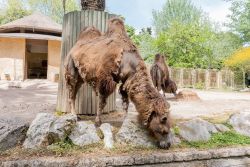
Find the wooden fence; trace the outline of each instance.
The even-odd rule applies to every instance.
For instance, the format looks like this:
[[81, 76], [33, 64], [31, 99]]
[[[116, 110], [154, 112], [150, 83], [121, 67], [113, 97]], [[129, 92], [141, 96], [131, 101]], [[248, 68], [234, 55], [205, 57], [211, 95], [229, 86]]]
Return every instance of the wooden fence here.
[[234, 79], [234, 74], [232, 71], [228, 70], [216, 70], [210, 69], [212, 70], [200, 69], [193, 69], [173, 68], [169, 68], [170, 76], [171, 79], [175, 81], [179, 88], [185, 87], [203, 89], [234, 89], [236, 85], [235, 86]]
[[[93, 26], [99, 29], [100, 31], [105, 32], [107, 28], [107, 20], [112, 17], [114, 17], [114, 15], [102, 11], [86, 10], [81, 11], [76, 11], [68, 13], [64, 17], [63, 25], [62, 42], [61, 59], [60, 74], [60, 78], [58, 92], [57, 107], [57, 111], [65, 112], [69, 111], [68, 95], [68, 91], [66, 89], [66, 85], [64, 77], [64, 60], [67, 54], [72, 47], [74, 45], [81, 30], [88, 26]], [[82, 114], [93, 115], [96, 113], [98, 106], [98, 101], [96, 96], [90, 85], [84, 84], [80, 89], [77, 94], [76, 101], [76, 110], [77, 114]], [[115, 102], [116, 96], [114, 92], [107, 100], [107, 104], [104, 110], [105, 114], [110, 111], [115, 110]]]

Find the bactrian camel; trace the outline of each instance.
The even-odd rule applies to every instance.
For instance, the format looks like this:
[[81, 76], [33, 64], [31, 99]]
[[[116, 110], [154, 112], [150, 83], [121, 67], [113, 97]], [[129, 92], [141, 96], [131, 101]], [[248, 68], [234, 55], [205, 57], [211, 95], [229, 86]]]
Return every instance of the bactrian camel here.
[[153, 135], [161, 148], [166, 148], [170, 147], [170, 107], [168, 103], [154, 87], [150, 76], [147, 71], [146, 66], [136, 47], [127, 35], [123, 21], [119, 18], [111, 18], [108, 23], [108, 31], [103, 36], [95, 27], [89, 27], [82, 31], [78, 40], [68, 54], [65, 60], [65, 75], [67, 87], [69, 94], [70, 109], [72, 113], [75, 113], [75, 102], [76, 94], [81, 84], [86, 83], [91, 85], [99, 98], [99, 109], [98, 109], [95, 121], [98, 126], [101, 124], [101, 114], [106, 104], [106, 98], [116, 90], [116, 86], [120, 81], [121, 85], [119, 91], [122, 97], [123, 105], [124, 110], [127, 112], [130, 99], [134, 104], [138, 113], [138, 118], [143, 126], [145, 126]]

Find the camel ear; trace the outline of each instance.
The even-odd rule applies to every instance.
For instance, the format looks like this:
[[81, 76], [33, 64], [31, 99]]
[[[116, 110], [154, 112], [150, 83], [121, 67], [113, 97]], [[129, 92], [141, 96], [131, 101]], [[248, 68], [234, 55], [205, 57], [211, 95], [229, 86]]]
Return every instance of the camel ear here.
[[152, 120], [157, 114], [155, 111], [152, 111], [146, 120], [145, 119], [144, 125], [146, 126], [150, 125], [149, 124]]

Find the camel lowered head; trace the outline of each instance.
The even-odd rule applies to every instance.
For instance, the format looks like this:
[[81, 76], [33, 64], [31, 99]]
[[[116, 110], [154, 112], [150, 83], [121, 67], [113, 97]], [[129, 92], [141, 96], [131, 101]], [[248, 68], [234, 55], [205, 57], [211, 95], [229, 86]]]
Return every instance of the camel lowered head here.
[[170, 112], [169, 110], [170, 106], [167, 101], [163, 98], [158, 98], [154, 103], [153, 101], [153, 105], [151, 108], [150, 114], [147, 122], [147, 126], [149, 130], [155, 138], [160, 148], [167, 149], [171, 146], [171, 134], [170, 130], [171, 126]]

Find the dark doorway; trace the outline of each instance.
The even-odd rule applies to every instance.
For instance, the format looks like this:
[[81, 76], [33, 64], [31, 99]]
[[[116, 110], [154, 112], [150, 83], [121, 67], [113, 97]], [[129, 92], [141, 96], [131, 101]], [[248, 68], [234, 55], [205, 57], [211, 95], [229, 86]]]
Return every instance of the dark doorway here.
[[26, 75], [28, 79], [46, 79], [47, 77], [48, 59], [48, 41], [46, 40], [39, 40], [27, 39], [26, 42]]

